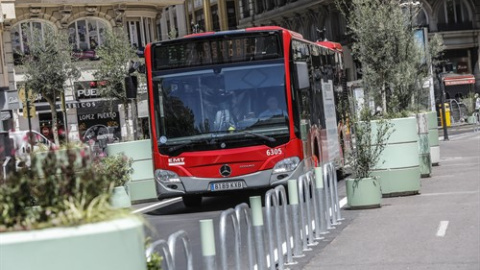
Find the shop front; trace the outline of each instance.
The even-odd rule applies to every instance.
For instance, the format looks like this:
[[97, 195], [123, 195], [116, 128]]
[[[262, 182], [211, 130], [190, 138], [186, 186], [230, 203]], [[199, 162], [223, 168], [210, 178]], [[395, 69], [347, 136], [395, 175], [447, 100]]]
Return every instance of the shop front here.
[[69, 105], [76, 108], [78, 123], [78, 140], [90, 145], [97, 154], [103, 153], [107, 144], [121, 141], [122, 137], [121, 133], [120, 116], [118, 108], [118, 102], [101, 98], [98, 96], [97, 82], [93, 81], [89, 81], [85, 82], [79, 82], [75, 83], [76, 97], [79, 103], [71, 104]]

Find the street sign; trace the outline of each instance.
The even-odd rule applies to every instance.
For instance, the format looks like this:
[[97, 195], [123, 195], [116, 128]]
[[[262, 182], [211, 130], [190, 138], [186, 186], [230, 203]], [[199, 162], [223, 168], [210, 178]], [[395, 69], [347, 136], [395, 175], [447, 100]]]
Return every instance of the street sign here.
[[34, 103], [33, 104], [34, 98], [33, 92], [31, 89], [27, 91], [26, 92], [25, 87], [23, 87], [19, 89], [19, 91], [18, 96], [21, 101], [23, 105], [23, 117], [26, 118], [31, 118], [35, 117], [36, 113], [36, 111]]

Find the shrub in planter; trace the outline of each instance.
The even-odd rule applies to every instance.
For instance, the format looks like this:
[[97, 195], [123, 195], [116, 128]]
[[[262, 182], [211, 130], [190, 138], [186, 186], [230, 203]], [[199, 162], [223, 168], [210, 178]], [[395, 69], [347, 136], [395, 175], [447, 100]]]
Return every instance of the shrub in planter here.
[[[0, 252], [3, 256], [0, 265], [1, 270], [20, 269], [46, 269], [55, 270], [65, 269], [66, 264], [70, 270], [81, 269], [146, 269], [146, 264], [143, 244], [144, 240], [143, 223], [128, 211], [112, 208], [110, 200], [113, 184], [110, 173], [104, 173], [95, 170], [94, 165], [97, 161], [84, 148], [67, 147], [59, 149], [52, 149], [39, 155], [31, 155], [31, 164], [40, 164], [40, 166], [26, 166], [10, 175], [0, 187]], [[47, 255], [56, 254], [55, 261]]]
[[360, 112], [360, 117], [354, 121], [353, 133], [354, 143], [354, 147], [351, 155], [349, 158], [349, 163], [351, 170], [351, 177], [346, 180], [347, 202], [350, 208], [365, 208], [380, 207], [382, 195], [380, 184], [378, 180], [371, 176], [372, 169], [378, 164], [385, 162], [380, 160], [380, 156], [385, 148], [386, 144], [391, 133], [391, 124], [385, 119], [374, 120], [371, 112], [367, 107]]
[[114, 183], [114, 187], [112, 192], [111, 203], [113, 207], [118, 208], [126, 208], [131, 206], [131, 202], [126, 190], [125, 185], [130, 179], [133, 172], [132, 165], [132, 160], [122, 153], [118, 154], [101, 158], [99, 162], [94, 165], [94, 168], [98, 173], [103, 174], [110, 175], [110, 176]]

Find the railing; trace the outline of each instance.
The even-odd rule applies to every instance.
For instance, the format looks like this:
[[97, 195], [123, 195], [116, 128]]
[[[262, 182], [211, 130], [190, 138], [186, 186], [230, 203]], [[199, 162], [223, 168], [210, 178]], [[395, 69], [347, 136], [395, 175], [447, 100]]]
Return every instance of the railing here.
[[[323, 166], [300, 176], [298, 180], [288, 180], [288, 205], [287, 201], [287, 193], [282, 185], [268, 191], [265, 196], [265, 211], [262, 210], [261, 196], [250, 197], [250, 207], [245, 203], [221, 212], [218, 232], [220, 243], [220, 257], [216, 257], [215, 232], [212, 219], [200, 220], [203, 266], [203, 270], [215, 270], [219, 258], [221, 269], [261, 269], [284, 269], [288, 265], [295, 264], [294, 258], [304, 256], [304, 252], [308, 252], [328, 231], [333, 229], [342, 220], [338, 194], [337, 178], [335, 168], [331, 162]], [[193, 270], [192, 257], [188, 236], [183, 230], [170, 235], [168, 241], [162, 240], [155, 241], [146, 251], [147, 260], [155, 250], [164, 257], [164, 267], [168, 270], [177, 270], [175, 263], [175, 244], [179, 238], [183, 241], [184, 255], [187, 260], [187, 270]], [[234, 239], [233, 254], [233, 266], [228, 264], [227, 239], [227, 232], [233, 231]], [[244, 253], [248, 258], [248, 267], [244, 262]], [[247, 243], [245, 249], [242, 244], [242, 239], [246, 239]], [[266, 223], [264, 226], [264, 211]], [[263, 238], [265, 232], [267, 237]]]

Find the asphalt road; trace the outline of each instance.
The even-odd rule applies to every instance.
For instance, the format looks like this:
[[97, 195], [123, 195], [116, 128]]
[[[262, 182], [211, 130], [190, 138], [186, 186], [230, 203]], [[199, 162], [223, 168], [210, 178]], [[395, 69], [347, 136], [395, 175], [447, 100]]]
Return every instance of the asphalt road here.
[[384, 198], [380, 209], [357, 211], [358, 215], [351, 223], [335, 240], [312, 259], [303, 269], [308, 270], [324, 269], [347, 270], [383, 270], [424, 269], [447, 270], [453, 269], [476, 270], [480, 269], [480, 132], [475, 133], [470, 130], [464, 130], [463, 132], [453, 133], [449, 141], [440, 141], [441, 157], [440, 166], [434, 167], [432, 178], [422, 178], [421, 194], [416, 196], [389, 198]]
[[[203, 198], [202, 206], [198, 208], [186, 208], [180, 199], [167, 200], [160, 202], [166, 204], [159, 207], [154, 210], [144, 213], [144, 218], [148, 221], [146, 230], [148, 235], [152, 240], [163, 239], [167, 239], [172, 234], [180, 230], [187, 232], [193, 252], [193, 264], [196, 269], [201, 269], [202, 263], [199, 221], [203, 219], [212, 219], [215, 227], [215, 236], [217, 251], [217, 266], [220, 267], [219, 255], [219, 220], [222, 211], [242, 203], [249, 203], [249, 197], [253, 196], [263, 195], [265, 190], [257, 192], [225, 196]], [[338, 236], [341, 231], [356, 217], [356, 212], [344, 213], [345, 220], [321, 240], [317, 241], [317, 245], [311, 248], [317, 250], [325, 247]], [[227, 252], [229, 255], [229, 269], [234, 269], [234, 258], [233, 231], [230, 226], [227, 230]], [[306, 252], [304, 257], [295, 259], [296, 264], [288, 267], [292, 270], [301, 269], [309, 261], [314, 258], [315, 252]], [[186, 269], [186, 258], [180, 255], [176, 258], [177, 269]], [[344, 183], [341, 179], [338, 186], [340, 199], [345, 197], [345, 188]], [[242, 239], [242, 244], [243, 256], [242, 261], [247, 262], [246, 251], [247, 253], [246, 239]], [[175, 251], [178, 254], [183, 254], [182, 243], [179, 242]], [[148, 207], [148, 203], [140, 206], [136, 206], [137, 209]], [[264, 202], [264, 197], [262, 196], [262, 202]]]
[[[422, 195], [413, 197], [384, 199], [384, 206], [378, 210], [362, 211], [342, 211], [345, 220], [314, 246], [311, 252], [305, 252], [305, 257], [296, 259], [297, 264], [288, 267], [292, 269], [480, 269], [474, 253], [479, 251], [479, 189], [480, 173], [479, 168], [480, 148], [479, 133], [473, 134], [471, 126], [449, 128], [450, 141], [441, 141], [441, 166], [434, 168], [433, 177], [422, 179]], [[187, 232], [193, 252], [193, 264], [196, 270], [202, 267], [199, 221], [203, 219], [213, 219], [215, 230], [217, 254], [219, 246], [218, 225], [221, 212], [236, 205], [249, 202], [249, 196], [260, 195], [265, 191], [255, 193], [204, 198], [201, 208], [186, 208], [180, 199], [168, 200], [155, 209], [143, 214], [148, 224], [147, 233], [153, 240], [166, 239], [173, 233], [182, 230]], [[431, 236], [425, 237], [427, 231], [445, 226], [440, 221], [447, 221], [455, 228], [447, 233], [452, 238], [447, 247], [442, 246], [447, 242]], [[465, 259], [463, 264], [448, 264], [439, 268], [434, 262], [423, 266], [422, 259], [432, 260], [449, 255]], [[177, 257], [176, 261], [177, 269], [186, 269], [185, 258], [179, 255], [183, 252], [180, 241], [176, 249]], [[229, 228], [232, 233], [227, 236], [229, 260], [233, 264], [233, 231]], [[381, 246], [365, 244], [361, 239], [383, 239]], [[339, 181], [339, 198], [345, 197], [344, 181]], [[364, 248], [378, 253], [362, 256]], [[461, 256], [467, 249], [470, 256]], [[137, 209], [149, 205], [136, 205]], [[386, 226], [390, 222], [394, 222], [394, 226]], [[357, 231], [356, 226], [360, 226], [362, 231]], [[399, 262], [400, 258], [404, 258], [405, 262]], [[343, 243], [341, 248], [336, 245]], [[395, 220], [405, 221], [396, 223]], [[441, 263], [446, 260], [437, 260]]]

